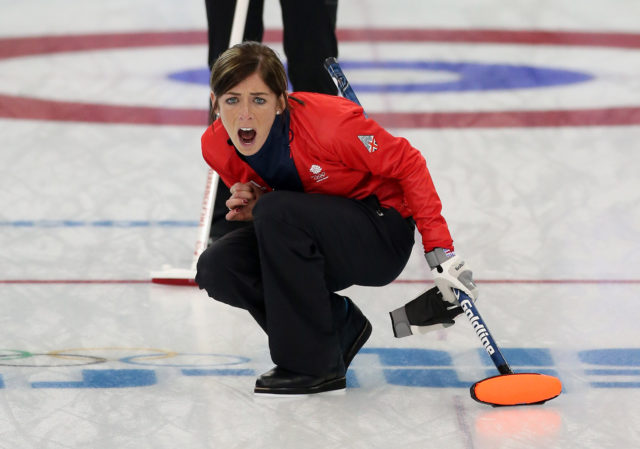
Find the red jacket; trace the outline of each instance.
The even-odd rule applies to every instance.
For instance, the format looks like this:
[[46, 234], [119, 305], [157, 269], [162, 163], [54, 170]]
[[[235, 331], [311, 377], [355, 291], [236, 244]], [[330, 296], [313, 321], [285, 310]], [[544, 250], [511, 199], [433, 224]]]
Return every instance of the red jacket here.
[[[290, 146], [291, 155], [306, 193], [319, 193], [361, 199], [373, 194], [377, 196], [382, 206], [395, 208], [404, 217], [413, 216], [421, 236], [425, 252], [437, 247], [453, 249], [453, 243], [445, 220], [441, 214], [441, 203], [422, 155], [405, 139], [392, 136], [374, 121], [365, 117], [362, 108], [343, 98], [313, 93], [297, 93], [291, 94], [305, 104], [290, 100], [290, 130], [293, 136]], [[204, 133], [201, 140], [204, 159], [228, 187], [237, 182], [245, 183], [251, 181], [270, 191], [270, 187], [237, 155], [220, 120], [216, 120]]]

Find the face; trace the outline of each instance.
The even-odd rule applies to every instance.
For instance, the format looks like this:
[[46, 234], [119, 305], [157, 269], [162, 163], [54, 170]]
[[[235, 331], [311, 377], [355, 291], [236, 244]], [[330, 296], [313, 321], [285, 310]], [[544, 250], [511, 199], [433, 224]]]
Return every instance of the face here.
[[[241, 154], [248, 156], [257, 153], [266, 141], [276, 115], [280, 113], [284, 104], [284, 98], [276, 96], [256, 72], [221, 95], [217, 100], [216, 110], [220, 115], [223, 125], [235, 146]], [[216, 98], [212, 95], [212, 104], [216, 105]]]

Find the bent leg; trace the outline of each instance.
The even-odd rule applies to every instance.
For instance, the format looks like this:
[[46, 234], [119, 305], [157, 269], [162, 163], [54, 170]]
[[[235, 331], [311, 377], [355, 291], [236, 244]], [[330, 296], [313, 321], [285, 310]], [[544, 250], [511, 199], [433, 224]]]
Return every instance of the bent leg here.
[[247, 310], [262, 328], [266, 330], [266, 322], [263, 293], [257, 242], [253, 225], [245, 227], [234, 231], [217, 240], [203, 252], [198, 261], [197, 267], [196, 282], [200, 289], [205, 289], [210, 297], [226, 304]]
[[367, 285], [383, 285], [392, 281], [402, 271], [409, 257], [414, 241], [413, 227], [394, 210], [379, 211], [362, 201], [332, 196], [280, 191], [263, 195], [254, 208], [254, 221], [260, 256], [271, 358], [277, 365], [292, 371], [312, 375], [323, 375], [333, 370], [345, 370], [334, 313], [339, 296], [331, 293], [354, 284]]

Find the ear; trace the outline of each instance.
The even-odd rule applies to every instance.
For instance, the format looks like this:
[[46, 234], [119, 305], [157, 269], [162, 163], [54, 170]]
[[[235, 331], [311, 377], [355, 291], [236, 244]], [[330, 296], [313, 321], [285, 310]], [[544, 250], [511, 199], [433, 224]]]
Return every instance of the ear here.
[[212, 107], [212, 111], [215, 116], [219, 115], [218, 114], [218, 106], [216, 98], [213, 92], [211, 92], [210, 95], [211, 103]]
[[287, 103], [287, 99], [285, 95], [283, 93], [278, 99], [278, 108], [277, 106], [278, 113], [280, 113], [286, 109]]

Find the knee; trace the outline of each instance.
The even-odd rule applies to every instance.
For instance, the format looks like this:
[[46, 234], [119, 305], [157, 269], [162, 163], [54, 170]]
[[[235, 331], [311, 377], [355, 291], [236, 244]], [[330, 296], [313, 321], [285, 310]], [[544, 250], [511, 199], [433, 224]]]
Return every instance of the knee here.
[[229, 274], [225, 264], [225, 256], [213, 245], [203, 252], [198, 259], [195, 281], [199, 288], [207, 291], [208, 295], [212, 298], [217, 299], [226, 297], [225, 292], [229, 278]]

